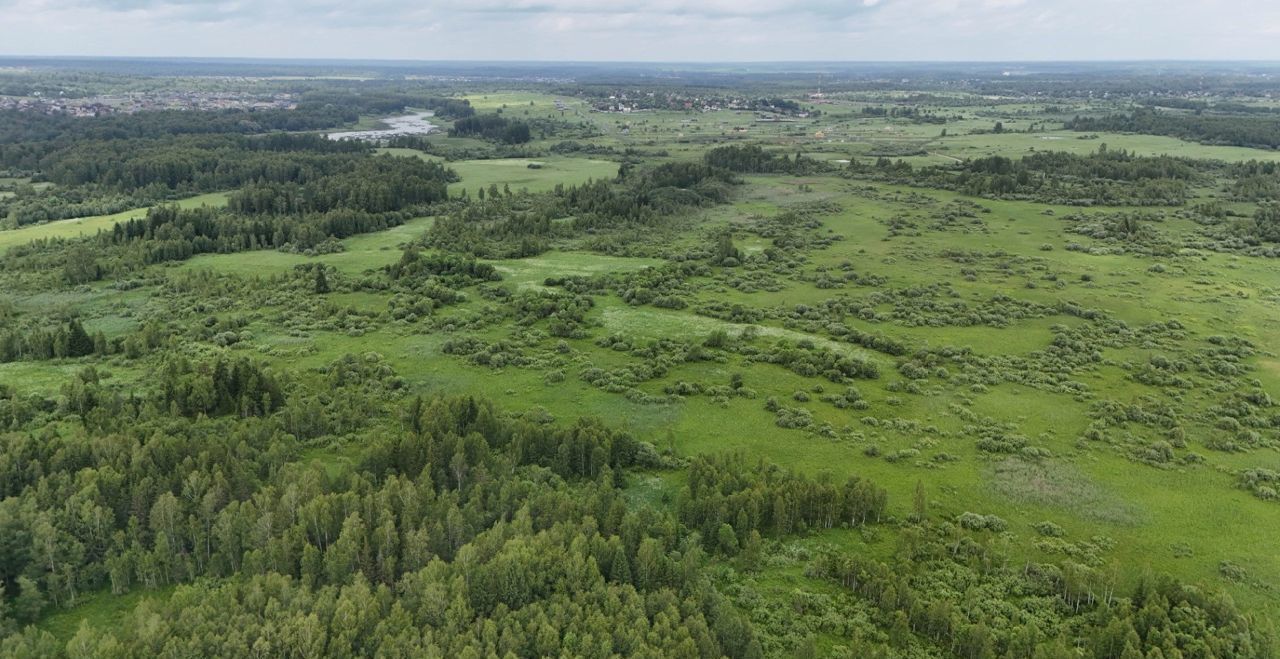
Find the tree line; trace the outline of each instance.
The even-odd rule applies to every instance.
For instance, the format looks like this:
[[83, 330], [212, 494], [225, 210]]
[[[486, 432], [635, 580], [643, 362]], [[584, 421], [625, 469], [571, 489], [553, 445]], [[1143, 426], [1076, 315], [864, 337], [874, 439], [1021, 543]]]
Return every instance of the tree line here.
[[704, 155], [704, 162], [709, 166], [739, 173], [785, 173], [797, 175], [813, 173], [826, 170], [824, 163], [803, 157], [799, 152], [792, 159], [786, 155], [767, 151], [758, 145], [729, 145], [708, 150]]
[[474, 115], [456, 120], [449, 131], [449, 135], [455, 137], [476, 137], [487, 140], [507, 144], [521, 144], [529, 142], [532, 138], [529, 124], [523, 121], [509, 119], [498, 114], [489, 114], [485, 115]]
[[1280, 127], [1273, 117], [1252, 115], [1248, 116], [1161, 111], [1153, 108], [1139, 108], [1128, 114], [1110, 114], [1102, 116], [1077, 116], [1063, 124], [1066, 129], [1083, 132], [1125, 132], [1167, 136], [1209, 144], [1271, 149], [1280, 148]]
[[1064, 152], [1038, 152], [1015, 159], [999, 156], [970, 159], [954, 165], [916, 167], [902, 160], [894, 161], [881, 157], [870, 167], [855, 160], [847, 168], [849, 176], [868, 175], [887, 180], [952, 190], [971, 195], [1079, 205], [1181, 205], [1188, 197], [1193, 183], [1202, 178], [1212, 166], [1187, 159], [1164, 156], [1139, 156], [1123, 150], [1109, 150], [1103, 144], [1096, 152], [1083, 155]]

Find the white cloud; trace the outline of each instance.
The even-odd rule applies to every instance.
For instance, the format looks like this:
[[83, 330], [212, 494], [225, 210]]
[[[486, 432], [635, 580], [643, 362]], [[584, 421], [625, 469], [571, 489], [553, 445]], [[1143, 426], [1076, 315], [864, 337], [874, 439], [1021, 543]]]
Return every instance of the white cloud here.
[[44, 54], [341, 57], [422, 59], [791, 60], [895, 60], [1152, 59], [1169, 58], [1280, 59], [1280, 43], [1275, 38], [1280, 8], [1270, 0], [695, 0], [361, 0], [0, 0], [0, 54]]

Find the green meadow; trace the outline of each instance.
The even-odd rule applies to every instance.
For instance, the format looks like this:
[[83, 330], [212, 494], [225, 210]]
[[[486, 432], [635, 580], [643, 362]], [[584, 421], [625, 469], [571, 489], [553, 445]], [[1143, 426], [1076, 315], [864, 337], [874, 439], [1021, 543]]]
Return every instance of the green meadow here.
[[593, 180], [610, 179], [617, 175], [617, 163], [603, 160], [551, 156], [546, 158], [528, 159], [519, 158], [509, 159], [477, 160], [452, 162], [448, 165], [457, 172], [462, 180], [450, 185], [451, 194], [463, 189], [473, 194], [479, 189], [497, 185], [500, 189], [508, 185], [512, 191], [544, 192], [562, 184], [566, 186], [577, 185]]

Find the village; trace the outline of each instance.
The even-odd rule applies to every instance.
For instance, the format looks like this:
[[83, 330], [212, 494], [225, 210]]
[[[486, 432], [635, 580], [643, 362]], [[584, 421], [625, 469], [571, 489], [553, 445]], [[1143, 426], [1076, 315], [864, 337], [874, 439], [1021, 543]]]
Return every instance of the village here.
[[793, 100], [774, 98], [721, 97], [713, 96], [688, 96], [680, 94], [662, 94], [635, 91], [631, 92], [616, 92], [590, 101], [592, 111], [626, 114], [648, 110], [682, 110], [706, 113], [727, 110], [756, 112], [762, 120], [780, 121], [784, 119], [801, 119], [816, 116], [821, 112], [805, 108]]
[[0, 96], [0, 110], [14, 110], [49, 115], [67, 115], [81, 117], [89, 117], [163, 110], [208, 111], [235, 109], [239, 110], [294, 109], [297, 101], [290, 94], [280, 93], [262, 95], [239, 92], [218, 92], [183, 90], [168, 92], [143, 92], [93, 96], [80, 98], [48, 97], [37, 91], [29, 96]]

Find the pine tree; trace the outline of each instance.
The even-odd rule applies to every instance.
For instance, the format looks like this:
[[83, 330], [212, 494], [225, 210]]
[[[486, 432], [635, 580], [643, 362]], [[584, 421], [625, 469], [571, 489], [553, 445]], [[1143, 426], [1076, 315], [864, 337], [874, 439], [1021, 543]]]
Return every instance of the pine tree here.
[[71, 320], [68, 326], [67, 343], [67, 356], [74, 357], [80, 357], [90, 355], [94, 353], [95, 347], [94, 339], [89, 335], [78, 320]]

